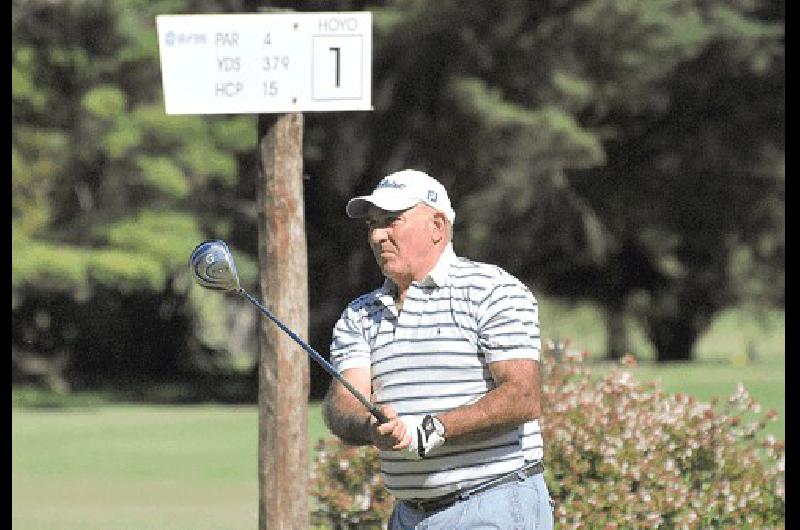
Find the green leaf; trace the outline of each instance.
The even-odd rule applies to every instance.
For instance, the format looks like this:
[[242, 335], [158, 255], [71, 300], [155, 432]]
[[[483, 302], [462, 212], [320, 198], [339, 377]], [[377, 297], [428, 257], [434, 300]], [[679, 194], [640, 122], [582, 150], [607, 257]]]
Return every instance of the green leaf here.
[[201, 181], [206, 181], [209, 177], [218, 179], [224, 184], [229, 186], [236, 183], [237, 167], [235, 158], [229, 153], [216, 149], [213, 145], [205, 144], [199, 141], [185, 145], [178, 155], [179, 160], [189, 168], [194, 178]]
[[226, 151], [244, 152], [254, 149], [257, 141], [257, 136], [254, 117], [244, 116], [239, 117], [223, 119], [215, 119], [210, 122], [210, 131], [215, 143], [219, 149]]
[[162, 192], [172, 197], [179, 198], [187, 197], [191, 189], [189, 182], [182, 169], [166, 157], [159, 157], [139, 156], [136, 160], [137, 167], [140, 169], [143, 181]]
[[104, 85], [92, 89], [87, 92], [82, 99], [81, 103], [82, 107], [92, 115], [98, 118], [113, 121], [125, 113], [127, 102], [127, 98], [124, 92], [116, 87], [108, 85]]
[[88, 264], [89, 273], [92, 279], [102, 284], [115, 286], [123, 293], [141, 289], [159, 291], [165, 289], [167, 278], [167, 272], [159, 261], [153, 257], [137, 252], [130, 252], [118, 250], [98, 250], [90, 253]]
[[141, 145], [143, 136], [141, 131], [136, 124], [125, 115], [118, 120], [116, 127], [109, 131], [103, 138], [106, 151], [108, 155], [111, 159], [121, 159], [134, 150], [137, 146]]
[[148, 210], [139, 213], [136, 217], [125, 219], [110, 226], [107, 231], [108, 240], [113, 246], [145, 256], [150, 256], [172, 270], [184, 267], [187, 259], [195, 245], [204, 239], [195, 219], [191, 214], [174, 211], [165, 212]]
[[19, 289], [29, 284], [44, 290], [50, 289], [57, 292], [73, 292], [75, 296], [79, 298], [87, 295], [89, 290], [87, 269], [88, 259], [88, 254], [81, 249], [64, 245], [48, 243], [26, 237], [18, 230], [12, 229], [12, 289]]

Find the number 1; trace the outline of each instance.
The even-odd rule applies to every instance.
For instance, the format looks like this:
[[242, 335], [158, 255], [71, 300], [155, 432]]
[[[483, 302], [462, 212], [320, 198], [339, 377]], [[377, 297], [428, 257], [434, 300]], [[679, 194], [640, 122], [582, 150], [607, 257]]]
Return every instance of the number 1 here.
[[330, 47], [329, 50], [334, 52], [335, 54], [336, 67], [335, 68], [335, 87], [338, 88], [340, 87], [340, 47]]

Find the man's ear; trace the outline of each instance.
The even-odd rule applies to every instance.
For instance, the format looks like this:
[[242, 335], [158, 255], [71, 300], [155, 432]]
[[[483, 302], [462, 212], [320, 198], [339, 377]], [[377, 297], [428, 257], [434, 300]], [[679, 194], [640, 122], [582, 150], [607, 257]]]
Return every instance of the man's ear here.
[[446, 238], [447, 222], [445, 215], [441, 212], [435, 210], [433, 218], [434, 227], [433, 236], [433, 240], [434, 244], [438, 244]]

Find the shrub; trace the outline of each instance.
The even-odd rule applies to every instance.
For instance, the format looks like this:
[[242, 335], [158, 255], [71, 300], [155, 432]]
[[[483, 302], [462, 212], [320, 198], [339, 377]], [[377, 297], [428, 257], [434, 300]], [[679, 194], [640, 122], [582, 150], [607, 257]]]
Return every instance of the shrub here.
[[619, 365], [601, 378], [592, 377], [579, 354], [557, 363], [549, 355], [545, 360], [543, 437], [545, 441], [546, 480], [556, 504], [556, 518], [561, 528], [738, 528], [783, 528], [785, 508], [785, 451], [783, 442], [757, 436], [768, 421], [776, 417], [774, 410], [754, 420], [745, 420], [760, 412], [758, 404], [742, 386], [724, 403], [703, 403], [681, 393], [667, 394], [655, 383], [639, 384], [624, 367], [635, 362], [628, 356]]
[[[548, 351], [543, 358], [543, 434], [545, 442], [545, 478], [555, 502], [555, 518], [559, 529], [588, 528], [614, 529], [648, 528], [671, 529], [748, 528], [757, 529], [785, 527], [785, 443], [760, 435], [766, 423], [777, 416], [773, 410], [761, 416], [758, 404], [741, 385], [725, 402], [703, 403], [683, 394], [667, 394], [655, 383], [638, 383], [626, 368], [634, 362], [630, 356], [602, 377], [593, 376], [583, 363], [584, 355], [568, 355], [558, 360]], [[337, 528], [380, 528], [391, 512], [392, 500], [382, 486], [376, 449], [368, 447], [351, 447], [330, 438], [320, 444], [311, 490], [320, 508], [316, 516]]]
[[394, 501], [383, 485], [383, 481], [379, 471], [378, 450], [371, 446], [357, 446], [345, 445], [336, 438], [329, 438], [318, 443], [315, 461], [311, 479], [311, 493], [316, 499], [319, 508], [313, 515], [313, 523], [338, 530], [378, 528], [383, 528], [391, 513]]

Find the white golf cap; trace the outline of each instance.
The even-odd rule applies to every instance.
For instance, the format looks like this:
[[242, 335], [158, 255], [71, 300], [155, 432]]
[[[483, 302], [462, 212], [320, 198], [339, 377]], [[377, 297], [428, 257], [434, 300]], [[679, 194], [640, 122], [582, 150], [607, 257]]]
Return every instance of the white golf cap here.
[[346, 207], [346, 214], [352, 218], [366, 217], [370, 204], [387, 211], [399, 211], [407, 209], [421, 202], [425, 203], [442, 212], [452, 225], [455, 218], [455, 213], [451, 205], [446, 189], [436, 180], [425, 173], [417, 170], [406, 169], [391, 174], [382, 179], [370, 195], [356, 197], [349, 200]]

